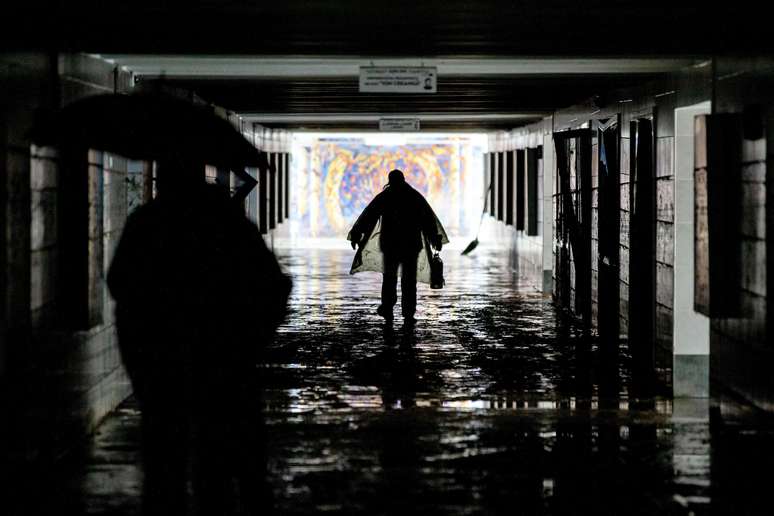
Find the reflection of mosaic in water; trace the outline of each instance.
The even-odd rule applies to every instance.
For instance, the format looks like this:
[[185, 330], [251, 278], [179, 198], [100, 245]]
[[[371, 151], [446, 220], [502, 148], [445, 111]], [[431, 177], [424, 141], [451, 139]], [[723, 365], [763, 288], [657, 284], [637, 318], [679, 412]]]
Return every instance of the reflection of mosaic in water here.
[[385, 187], [388, 171], [396, 168], [402, 170], [408, 182], [427, 198], [451, 235], [466, 233], [469, 229], [467, 207], [471, 202], [473, 192], [464, 192], [463, 185], [472, 173], [469, 169], [473, 152], [472, 146], [467, 139], [448, 139], [437, 142], [387, 146], [367, 145], [359, 137], [333, 140], [321, 139], [305, 149], [309, 154], [300, 158], [305, 161], [297, 176], [298, 194], [295, 204], [299, 213], [302, 231], [309, 236], [344, 236], [363, 209]]

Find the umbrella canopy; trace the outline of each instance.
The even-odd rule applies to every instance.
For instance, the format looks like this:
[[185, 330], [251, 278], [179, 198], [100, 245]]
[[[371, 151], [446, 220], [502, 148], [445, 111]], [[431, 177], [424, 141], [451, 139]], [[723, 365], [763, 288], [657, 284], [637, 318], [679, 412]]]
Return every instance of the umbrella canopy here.
[[188, 161], [211, 165], [233, 171], [251, 189], [257, 182], [244, 171], [246, 167], [270, 168], [266, 153], [258, 150], [226, 120], [216, 115], [212, 108], [193, 104], [176, 98], [154, 94], [143, 93], [129, 95], [113, 94], [95, 95], [76, 101], [61, 109], [35, 127], [30, 135], [33, 144], [50, 146], [81, 146], [114, 153], [128, 158], [161, 161], [183, 157]]

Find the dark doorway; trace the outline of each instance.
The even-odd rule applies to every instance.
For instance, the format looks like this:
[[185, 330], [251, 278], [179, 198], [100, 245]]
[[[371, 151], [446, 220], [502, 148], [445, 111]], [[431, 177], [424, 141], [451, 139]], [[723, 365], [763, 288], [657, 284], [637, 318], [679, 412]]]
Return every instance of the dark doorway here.
[[516, 230], [525, 230], [525, 149], [520, 149], [516, 151], [516, 206]]
[[653, 394], [654, 382], [654, 351], [655, 265], [655, 194], [653, 124], [650, 118], [641, 118], [631, 122], [630, 133], [631, 184], [630, 189], [631, 213], [630, 217], [629, 300], [629, 345], [632, 362], [632, 379], [631, 394], [634, 399], [650, 398]]
[[617, 380], [619, 341], [619, 303], [619, 254], [620, 204], [620, 172], [619, 151], [620, 139], [618, 117], [599, 122], [597, 133], [598, 147], [598, 307], [598, 319], [600, 362], [600, 396], [608, 398], [617, 396], [619, 388]]
[[554, 133], [554, 137], [557, 156], [557, 215], [557, 295], [560, 305], [571, 310], [589, 327], [591, 323], [591, 158], [591, 129], [580, 129]]

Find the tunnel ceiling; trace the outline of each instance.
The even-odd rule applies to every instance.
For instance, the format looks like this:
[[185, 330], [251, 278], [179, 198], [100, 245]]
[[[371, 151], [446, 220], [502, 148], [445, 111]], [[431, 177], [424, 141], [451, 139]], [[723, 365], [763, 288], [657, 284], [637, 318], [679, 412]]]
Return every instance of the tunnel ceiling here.
[[[414, 58], [371, 59], [365, 58], [209, 56], [154, 56], [110, 54], [104, 56], [133, 71], [141, 84], [158, 84], [193, 92], [204, 99], [238, 113], [248, 120], [275, 127], [319, 129], [376, 129], [379, 117], [403, 117], [420, 118], [423, 130], [482, 130], [515, 127], [536, 120], [558, 108], [567, 106], [615, 88], [623, 88], [661, 73], [692, 65], [697, 61], [692, 59], [612, 58], [454, 58], [436, 59]], [[377, 65], [436, 66], [438, 71], [438, 92], [431, 94], [384, 94], [359, 92], [358, 81], [359, 66]]]
[[[769, 53], [774, 50], [774, 38], [760, 37], [769, 32], [767, 16], [755, 16], [755, 4], [739, 1], [709, 8], [698, 1], [686, 6], [660, 0], [604, 2], [600, 0], [574, 1], [370, 0], [287, 0], [279, 2], [251, 2], [240, 0], [98, 2], [92, 1], [54, 2], [54, 8], [38, 0], [6, 2], [1, 9], [9, 22], [0, 36], [0, 42], [6, 50], [76, 51], [104, 55], [133, 70], [141, 81], [163, 81], [193, 91], [205, 99], [268, 125], [316, 128], [370, 128], [379, 115], [421, 114], [424, 128], [461, 128], [482, 129], [514, 126], [602, 92], [621, 87], [719, 53]], [[378, 95], [358, 93], [355, 62], [366, 65], [375, 60], [389, 64], [397, 61], [420, 65], [449, 61], [460, 66], [455, 72], [440, 66], [437, 95]], [[485, 69], [475, 64], [502, 65], [502, 59], [511, 63], [498, 69]], [[642, 69], [630, 69], [625, 62], [637, 57]]]
[[6, 22], [0, 37], [3, 49], [53, 48], [97, 53], [290, 55], [443, 56], [515, 56], [519, 55], [564, 56], [678, 55], [737, 52], [767, 53], [774, 49], [774, 39], [765, 37], [769, 32], [770, 18], [761, 12], [761, 3], [744, 0], [717, 3], [652, 0], [583, 1], [571, 0], [288, 0], [269, 2], [254, 0], [134, 0], [130, 2], [19, 0], [7, 0], [0, 9]]

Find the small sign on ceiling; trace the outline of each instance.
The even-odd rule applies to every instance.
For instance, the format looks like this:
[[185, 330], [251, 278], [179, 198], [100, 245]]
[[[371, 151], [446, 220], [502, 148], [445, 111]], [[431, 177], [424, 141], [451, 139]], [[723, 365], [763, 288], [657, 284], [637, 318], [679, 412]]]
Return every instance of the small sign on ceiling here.
[[359, 91], [370, 93], [437, 93], [437, 67], [400, 67], [372, 66], [370, 67], [360, 67]]
[[386, 118], [379, 120], [379, 131], [403, 132], [420, 131], [420, 119], [410, 119]]

